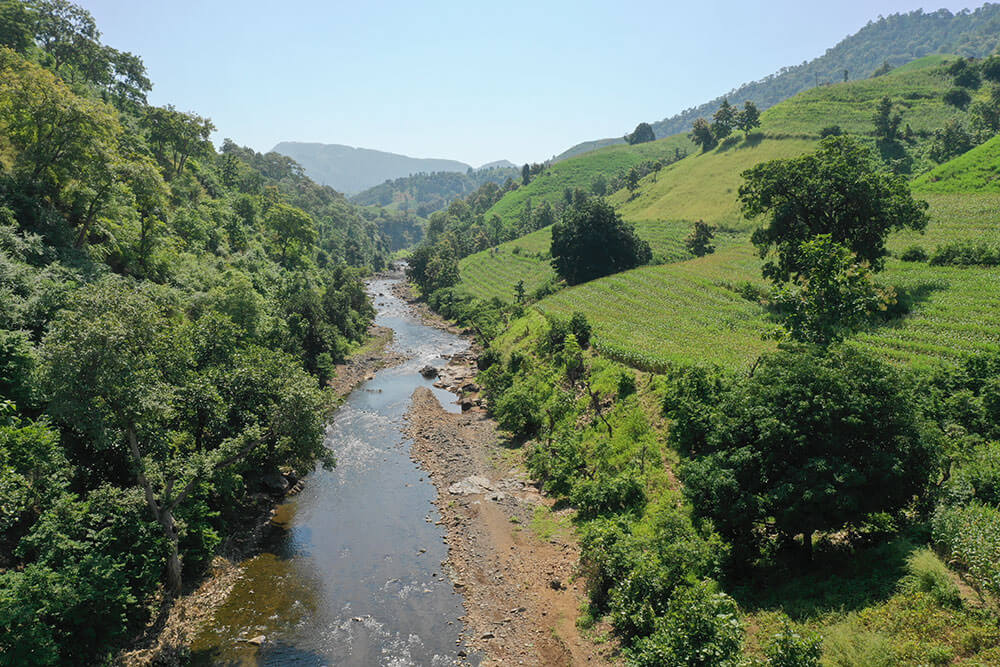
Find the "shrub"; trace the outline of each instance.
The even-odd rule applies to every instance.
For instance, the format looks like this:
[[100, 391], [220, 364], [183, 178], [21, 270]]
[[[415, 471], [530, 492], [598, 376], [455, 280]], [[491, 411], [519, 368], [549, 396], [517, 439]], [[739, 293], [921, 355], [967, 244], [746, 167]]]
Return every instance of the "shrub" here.
[[930, 265], [939, 266], [944, 265], [967, 266], [995, 266], [1000, 265], [1000, 248], [983, 242], [969, 241], [956, 241], [937, 248], [929, 261]]
[[908, 262], [924, 262], [928, 260], [928, 255], [924, 248], [916, 245], [912, 245], [905, 249], [900, 255], [900, 260]]
[[906, 562], [907, 574], [900, 582], [901, 589], [907, 592], [917, 592], [929, 595], [939, 604], [944, 607], [957, 608], [961, 606], [961, 597], [958, 588], [951, 579], [947, 568], [930, 549], [922, 549], [915, 552], [908, 557]]
[[700, 582], [675, 593], [664, 616], [656, 621], [656, 628], [652, 635], [637, 642], [630, 655], [634, 663], [641, 667], [659, 667], [665, 665], [691, 665], [721, 667], [738, 664], [743, 635], [743, 629], [738, 617], [738, 610], [734, 601], [726, 595], [714, 591], [714, 586], [707, 582]]
[[885, 635], [865, 630], [854, 617], [829, 629], [824, 639], [824, 662], [834, 667], [893, 667], [899, 663], [889, 640]]
[[636, 392], [636, 382], [634, 374], [630, 371], [622, 371], [618, 377], [617, 388], [617, 395], [619, 400], [623, 400]]
[[797, 631], [786, 618], [781, 630], [773, 635], [765, 650], [769, 667], [819, 667], [822, 651], [822, 639], [818, 634], [808, 631]]
[[477, 359], [477, 368], [481, 371], [488, 369], [501, 361], [501, 355], [495, 348], [488, 348], [482, 352]]
[[830, 125], [832, 126], [827, 126], [821, 129], [820, 133], [820, 137], [824, 138], [832, 136], [841, 136], [843, 132], [842, 128], [838, 125]]
[[493, 413], [499, 425], [517, 436], [529, 437], [537, 433], [542, 424], [542, 407], [544, 403], [546, 393], [540, 383], [532, 381], [524, 381], [515, 383], [500, 396], [493, 407]]
[[573, 488], [569, 500], [578, 510], [581, 517], [590, 518], [605, 514], [620, 513], [641, 509], [646, 499], [645, 490], [641, 479], [635, 471], [630, 470], [615, 476], [599, 475], [593, 479], [581, 479]]
[[577, 341], [581, 348], [585, 349], [589, 346], [592, 330], [591, 326], [586, 317], [582, 312], [574, 311], [569, 321], [569, 331], [576, 337]]

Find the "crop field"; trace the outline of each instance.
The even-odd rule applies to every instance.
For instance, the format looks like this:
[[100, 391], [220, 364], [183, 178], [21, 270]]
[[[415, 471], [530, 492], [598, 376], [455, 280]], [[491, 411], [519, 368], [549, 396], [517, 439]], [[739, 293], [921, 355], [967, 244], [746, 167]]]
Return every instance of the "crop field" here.
[[513, 241], [505, 243], [492, 250], [482, 251], [462, 259], [459, 264], [461, 280], [460, 289], [465, 293], [478, 298], [487, 299], [497, 297], [508, 302], [513, 300], [515, 286], [520, 280], [524, 280], [526, 293], [530, 294], [550, 278], [555, 278], [555, 273], [548, 260], [542, 257], [548, 254], [551, 241], [551, 228], [544, 228]]
[[[743, 280], [762, 285], [759, 260], [746, 240], [707, 257], [621, 273], [558, 292], [537, 304], [542, 311], [568, 315], [579, 309], [594, 325], [596, 347], [608, 356], [641, 368], [656, 369], [669, 362], [743, 365], [774, 344], [761, 338], [774, 327], [761, 307], [742, 298], [732, 288]], [[890, 260], [879, 280], [906, 293], [912, 301], [911, 313], [856, 336], [855, 343], [895, 363], [926, 364], [937, 359], [962, 357], [979, 351], [1000, 350], [1000, 271], [995, 268], [932, 267], [927, 264]], [[957, 239], [984, 239], [1000, 243], [1000, 195], [975, 194], [971, 195], [929, 195], [931, 221], [925, 234], [899, 233], [889, 241], [890, 249], [897, 251], [916, 242], [931, 250], [938, 244]]]
[[[761, 117], [762, 127], [771, 132], [818, 135], [818, 130], [831, 125], [838, 125], [846, 132], [869, 135], [873, 130], [873, 115], [880, 100], [887, 96], [892, 99], [902, 117], [902, 127], [910, 126], [914, 132], [931, 132], [947, 124], [950, 119], [959, 115], [959, 111], [943, 102], [943, 93], [951, 87], [951, 78], [937, 66], [940, 58], [932, 57], [911, 63], [909, 67], [878, 78], [831, 84], [810, 89], [763, 112]], [[976, 96], [985, 95], [984, 90]]]
[[647, 229], [658, 221], [669, 220], [693, 222], [699, 220], [736, 229], [744, 229], [748, 226], [740, 213], [737, 197], [743, 171], [763, 161], [798, 156], [815, 148], [817, 141], [805, 139], [775, 139], [763, 134], [755, 134], [746, 142], [739, 138], [739, 143], [727, 150], [721, 148], [704, 154], [695, 154], [665, 168], [658, 174], [651, 174], [643, 179], [635, 197], [630, 199], [626, 190], [607, 198], [626, 220], [642, 224]]
[[921, 193], [978, 192], [1000, 192], [1000, 135], [952, 160], [943, 164], [914, 180], [913, 185], [914, 190]]

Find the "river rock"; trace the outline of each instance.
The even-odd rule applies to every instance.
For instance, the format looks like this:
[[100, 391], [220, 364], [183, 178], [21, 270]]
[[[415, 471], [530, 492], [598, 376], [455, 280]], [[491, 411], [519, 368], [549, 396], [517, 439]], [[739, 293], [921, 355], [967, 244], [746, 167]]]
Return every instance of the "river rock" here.
[[492, 484], [489, 479], [481, 476], [470, 476], [449, 486], [448, 492], [453, 495], [470, 495], [487, 493], [494, 490]]
[[426, 365], [419, 370], [420, 374], [425, 378], [429, 379], [434, 378], [438, 376], [438, 370], [434, 367], [430, 365]]
[[275, 472], [264, 474], [261, 478], [261, 482], [266, 489], [274, 493], [285, 493], [290, 486], [288, 479], [282, 474]]

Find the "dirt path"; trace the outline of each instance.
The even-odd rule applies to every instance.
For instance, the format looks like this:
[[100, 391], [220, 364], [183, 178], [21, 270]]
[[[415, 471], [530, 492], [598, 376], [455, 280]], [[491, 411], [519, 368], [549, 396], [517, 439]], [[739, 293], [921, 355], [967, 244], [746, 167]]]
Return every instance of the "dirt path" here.
[[[551, 512], [551, 501], [542, 495], [517, 465], [517, 451], [503, 449], [492, 422], [478, 406], [460, 414], [447, 413], [427, 388], [416, 389], [408, 415], [408, 434], [413, 440], [412, 457], [427, 470], [439, 493], [437, 504], [446, 527], [449, 555], [446, 566], [455, 585], [465, 596], [467, 643], [485, 656], [484, 665], [617, 665], [614, 648], [610, 643], [597, 644], [583, 634], [575, 623], [585, 598], [582, 581], [573, 579], [579, 552], [565, 513]], [[440, 385], [455, 389], [473, 384], [474, 362], [464, 358], [453, 360], [442, 374]]]

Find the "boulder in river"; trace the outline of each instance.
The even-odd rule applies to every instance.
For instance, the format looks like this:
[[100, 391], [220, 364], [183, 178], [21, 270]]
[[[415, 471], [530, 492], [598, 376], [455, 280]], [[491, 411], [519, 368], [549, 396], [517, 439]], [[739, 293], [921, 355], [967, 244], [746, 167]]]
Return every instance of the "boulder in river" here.
[[420, 374], [425, 378], [429, 379], [434, 378], [438, 376], [438, 369], [430, 365], [426, 365], [419, 370]]
[[269, 492], [276, 493], [285, 493], [289, 488], [291, 486], [288, 479], [283, 475], [277, 472], [265, 473], [261, 478], [261, 483]]

